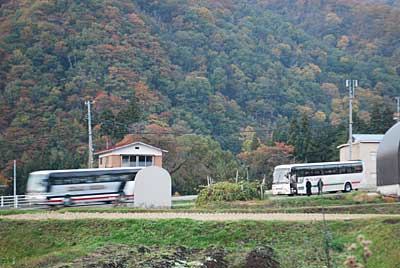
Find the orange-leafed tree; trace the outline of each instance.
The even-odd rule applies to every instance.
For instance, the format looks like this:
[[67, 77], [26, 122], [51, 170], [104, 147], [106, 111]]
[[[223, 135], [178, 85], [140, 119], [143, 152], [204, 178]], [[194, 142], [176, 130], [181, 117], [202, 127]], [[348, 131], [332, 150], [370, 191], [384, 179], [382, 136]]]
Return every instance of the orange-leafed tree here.
[[262, 179], [265, 173], [267, 186], [270, 187], [272, 184], [272, 177], [273, 171], [275, 166], [283, 164], [287, 164], [291, 162], [293, 158], [294, 147], [284, 143], [276, 142], [274, 145], [270, 146], [262, 144], [256, 149], [251, 151], [243, 152], [236, 156], [241, 160], [245, 167], [249, 169], [250, 179], [254, 180], [258, 179]]

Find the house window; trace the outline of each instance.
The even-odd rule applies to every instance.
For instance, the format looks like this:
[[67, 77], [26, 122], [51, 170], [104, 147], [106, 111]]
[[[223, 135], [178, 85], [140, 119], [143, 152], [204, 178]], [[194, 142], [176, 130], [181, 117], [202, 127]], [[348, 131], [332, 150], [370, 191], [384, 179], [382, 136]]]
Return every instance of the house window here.
[[147, 166], [146, 165], [146, 156], [139, 156], [139, 159], [138, 166], [143, 167]]
[[153, 156], [142, 156], [144, 155], [139, 156], [135, 155], [128, 156], [124, 155], [126, 156], [122, 156], [122, 167], [143, 167], [152, 166], [153, 164]]
[[131, 167], [135, 167], [139, 166], [137, 164], [138, 159], [137, 161], [137, 156], [130, 156], [130, 161], [129, 166]]
[[122, 167], [130, 167], [130, 156], [124, 156], [126, 155], [122, 156]]
[[153, 164], [153, 156], [146, 156], [146, 166], [152, 166]]

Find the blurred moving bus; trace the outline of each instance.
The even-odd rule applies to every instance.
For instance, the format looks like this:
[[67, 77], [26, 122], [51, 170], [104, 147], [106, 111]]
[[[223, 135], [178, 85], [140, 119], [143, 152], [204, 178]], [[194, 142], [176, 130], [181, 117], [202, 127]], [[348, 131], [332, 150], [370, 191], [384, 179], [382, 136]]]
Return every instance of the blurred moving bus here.
[[128, 198], [133, 198], [133, 192], [135, 181], [135, 175], [143, 168], [138, 167], [134, 168], [109, 168], [87, 169], [55, 170], [50, 170], [38, 171], [30, 173], [27, 184], [27, 194], [30, 198], [32, 202], [36, 202], [40, 204], [70, 206], [74, 204], [94, 202], [103, 202], [107, 203]]
[[300, 164], [280, 165], [275, 167], [273, 175], [272, 193], [276, 195], [280, 194], [284, 195], [307, 194], [307, 189], [309, 189], [309, 194], [314, 194], [319, 192], [319, 188], [318, 184], [320, 183], [322, 192], [333, 192], [338, 191], [349, 192], [360, 187], [364, 181], [364, 169], [362, 161], [348, 161], [344, 162], [328, 162], [316, 163]]

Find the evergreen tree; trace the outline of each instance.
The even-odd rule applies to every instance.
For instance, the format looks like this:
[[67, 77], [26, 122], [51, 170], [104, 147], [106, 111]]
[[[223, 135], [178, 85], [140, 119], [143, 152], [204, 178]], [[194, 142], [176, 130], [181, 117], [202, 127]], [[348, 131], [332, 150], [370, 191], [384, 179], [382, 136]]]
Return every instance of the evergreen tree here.
[[381, 115], [382, 121], [380, 132], [381, 134], [385, 134], [396, 122], [394, 119], [394, 112], [389, 106], [385, 106], [382, 111]]
[[312, 148], [312, 143], [313, 139], [311, 130], [310, 126], [310, 122], [308, 116], [305, 114], [302, 115], [301, 123], [300, 128], [301, 126], [300, 134], [299, 153], [298, 155], [300, 159], [306, 162], [308, 162], [308, 158], [311, 158]]
[[364, 133], [368, 134], [369, 132], [369, 127], [367, 123], [359, 117], [357, 113], [353, 111], [353, 133], [360, 133], [358, 134]]
[[291, 121], [290, 122], [288, 134], [288, 144], [294, 147], [295, 149], [295, 157], [297, 154], [297, 149], [299, 146], [299, 125], [296, 117], [293, 117]]
[[260, 142], [258, 138], [256, 132], [253, 136], [252, 142], [251, 145], [251, 150], [253, 151], [259, 148], [260, 144]]
[[123, 138], [124, 136], [130, 132], [130, 125], [137, 122], [141, 119], [141, 111], [138, 104], [137, 100], [135, 96], [132, 96], [126, 108], [120, 111], [116, 117], [115, 130], [114, 135], [119, 139]]
[[380, 132], [382, 121], [380, 108], [381, 104], [376, 102], [375, 101], [372, 107], [371, 118], [369, 128], [369, 133], [372, 134], [379, 134]]
[[393, 110], [390, 109], [390, 107], [384, 105], [383, 103], [379, 102], [375, 102], [373, 105], [369, 130], [371, 134], [382, 134], [386, 133], [387, 130], [395, 124], [395, 122], [393, 118]]

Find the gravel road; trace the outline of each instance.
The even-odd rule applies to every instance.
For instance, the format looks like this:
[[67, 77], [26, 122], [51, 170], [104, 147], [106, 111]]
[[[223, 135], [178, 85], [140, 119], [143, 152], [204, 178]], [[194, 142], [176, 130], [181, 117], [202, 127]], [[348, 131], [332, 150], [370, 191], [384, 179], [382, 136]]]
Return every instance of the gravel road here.
[[[250, 220], [264, 221], [267, 220], [292, 221], [319, 221], [323, 219], [323, 214], [310, 214], [300, 213], [296, 214], [272, 213], [268, 214], [258, 213], [174, 213], [170, 212], [164, 213], [154, 213], [150, 212], [144, 213], [72, 213], [44, 212], [46, 213], [25, 214], [0, 216], [0, 219], [27, 220], [47, 220], [51, 219], [64, 220], [89, 219], [169, 219], [190, 219], [204, 221], [227, 221]], [[326, 214], [325, 217], [328, 220], [340, 220], [367, 219], [381, 217], [400, 218], [400, 215], [374, 214]]]

